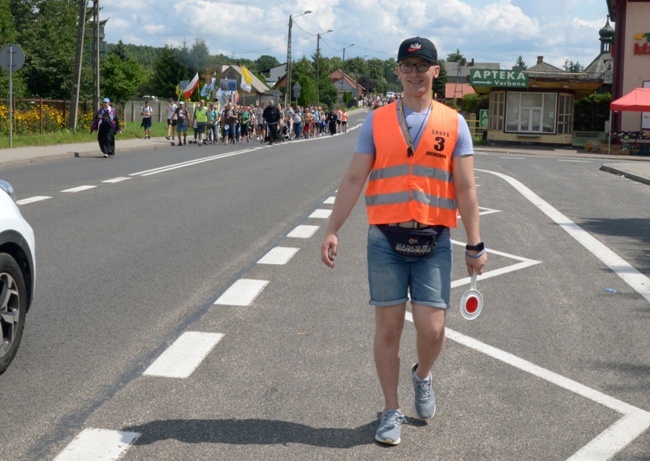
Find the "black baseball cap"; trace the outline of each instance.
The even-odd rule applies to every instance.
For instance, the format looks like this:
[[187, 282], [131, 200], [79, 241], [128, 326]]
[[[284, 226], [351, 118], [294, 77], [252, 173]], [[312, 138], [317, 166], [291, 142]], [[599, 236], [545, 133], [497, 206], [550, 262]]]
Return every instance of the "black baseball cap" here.
[[428, 39], [420, 37], [413, 37], [403, 41], [399, 48], [397, 62], [409, 56], [419, 56], [429, 61], [434, 64], [437, 64], [437, 50], [434, 44]]

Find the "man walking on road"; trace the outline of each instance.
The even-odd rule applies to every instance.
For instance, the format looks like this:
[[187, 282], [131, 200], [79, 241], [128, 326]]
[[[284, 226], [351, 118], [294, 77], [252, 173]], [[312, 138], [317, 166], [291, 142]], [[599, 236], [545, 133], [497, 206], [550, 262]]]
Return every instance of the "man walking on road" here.
[[367, 180], [365, 199], [369, 224], [367, 249], [370, 304], [375, 306], [374, 359], [384, 398], [384, 406], [375, 437], [380, 444], [397, 445], [401, 440], [401, 426], [405, 419], [398, 401], [398, 381], [400, 370], [400, 342], [407, 302], [410, 298], [416, 335], [417, 361], [410, 370], [415, 393], [414, 404], [418, 417], [425, 420], [432, 418], [436, 409], [431, 370], [444, 344], [445, 315], [450, 303], [452, 254], [449, 228], [457, 227], [457, 211], [461, 215], [467, 238], [465, 262], [469, 274], [481, 274], [487, 258], [480, 236], [478, 203], [473, 168], [473, 148], [471, 136], [465, 120], [455, 111], [431, 99], [433, 82], [440, 72], [435, 45], [426, 38], [415, 37], [405, 40], [399, 47], [396, 70], [404, 91], [403, 99], [372, 111], [362, 125], [353, 158], [340, 184], [321, 248], [321, 259], [329, 267], [333, 267], [338, 249], [338, 231], [350, 214]]
[[269, 142], [271, 145], [275, 142], [279, 142], [278, 131], [278, 124], [282, 117], [282, 115], [278, 108], [274, 106], [274, 101], [270, 100], [268, 106], [264, 109], [263, 113], [263, 117], [265, 120], [267, 125], [268, 131]]

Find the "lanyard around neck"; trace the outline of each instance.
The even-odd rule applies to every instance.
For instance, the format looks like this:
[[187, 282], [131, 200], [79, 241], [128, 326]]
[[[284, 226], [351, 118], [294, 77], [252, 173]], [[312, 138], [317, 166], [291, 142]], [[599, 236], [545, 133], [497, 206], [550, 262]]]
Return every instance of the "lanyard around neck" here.
[[[406, 117], [404, 111], [403, 102], [400, 98], [398, 108], [398, 116], [401, 128], [408, 146], [407, 153], [408, 158], [414, 156], [414, 149], [412, 140], [410, 135], [409, 128], [406, 122]], [[416, 132], [415, 139], [417, 140], [422, 130], [428, 119], [429, 114], [432, 108], [432, 102], [430, 105], [419, 128], [417, 134]]]

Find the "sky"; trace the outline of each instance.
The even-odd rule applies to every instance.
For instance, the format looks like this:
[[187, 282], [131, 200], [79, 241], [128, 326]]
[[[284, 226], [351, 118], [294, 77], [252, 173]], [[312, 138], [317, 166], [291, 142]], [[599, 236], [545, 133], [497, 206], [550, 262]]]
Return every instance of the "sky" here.
[[275, 56], [281, 64], [286, 62], [289, 19], [292, 15], [292, 58], [294, 62], [305, 56], [310, 60], [320, 42], [320, 53], [326, 57], [354, 57], [387, 59], [396, 57], [399, 44], [405, 39], [416, 36], [429, 38], [437, 47], [439, 57], [444, 59], [458, 50], [466, 59], [481, 62], [500, 63], [502, 69], [510, 69], [520, 55], [529, 67], [536, 64], [538, 56], [543, 56], [545, 62], [561, 68], [567, 60], [587, 66], [600, 52], [599, 31], [607, 22], [607, 0], [404, 0], [236, 0], [227, 2], [214, 0], [100, 0], [100, 20], [108, 19], [105, 30], [107, 43], [116, 43], [120, 40], [129, 44], [179, 47], [185, 42], [189, 48], [198, 39], [204, 39], [212, 55], [221, 53], [230, 57], [254, 60], [263, 55]]

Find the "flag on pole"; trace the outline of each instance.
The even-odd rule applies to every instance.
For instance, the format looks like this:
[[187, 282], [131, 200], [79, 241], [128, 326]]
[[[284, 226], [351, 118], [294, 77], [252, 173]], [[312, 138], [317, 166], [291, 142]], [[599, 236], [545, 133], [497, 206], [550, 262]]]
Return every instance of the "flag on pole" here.
[[252, 88], [252, 76], [251, 74], [245, 66], [241, 67], [242, 72], [242, 76], [240, 84], [240, 87], [247, 92], [251, 92]]
[[198, 87], [199, 83], [199, 76], [198, 71], [196, 74], [185, 88], [184, 87], [183, 93], [185, 97], [185, 98], [189, 99], [191, 96], [194, 90]]

